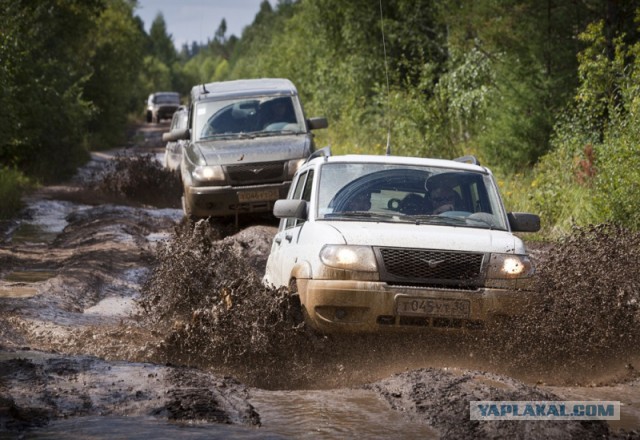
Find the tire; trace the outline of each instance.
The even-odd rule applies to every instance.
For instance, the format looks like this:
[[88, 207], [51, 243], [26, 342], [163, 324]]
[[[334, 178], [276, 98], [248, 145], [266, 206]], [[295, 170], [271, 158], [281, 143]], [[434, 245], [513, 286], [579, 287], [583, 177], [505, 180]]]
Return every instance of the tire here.
[[291, 279], [289, 283], [289, 298], [288, 304], [289, 308], [289, 312], [296, 326], [306, 324], [308, 320], [306, 312], [300, 301], [300, 298], [297, 289], [297, 284], [295, 279]]
[[184, 194], [181, 198], [181, 201], [184, 217], [191, 222], [194, 223], [201, 219], [201, 217], [194, 216], [192, 213], [191, 209], [188, 205], [184, 196]]

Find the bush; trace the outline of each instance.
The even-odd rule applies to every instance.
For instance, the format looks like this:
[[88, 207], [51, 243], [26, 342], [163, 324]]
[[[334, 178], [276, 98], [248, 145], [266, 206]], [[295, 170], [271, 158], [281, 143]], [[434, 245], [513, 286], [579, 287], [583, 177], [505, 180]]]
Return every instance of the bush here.
[[23, 206], [21, 198], [25, 192], [30, 186], [29, 180], [20, 172], [9, 168], [0, 167], [0, 199], [2, 202], [0, 205], [0, 219], [8, 219], [14, 217]]

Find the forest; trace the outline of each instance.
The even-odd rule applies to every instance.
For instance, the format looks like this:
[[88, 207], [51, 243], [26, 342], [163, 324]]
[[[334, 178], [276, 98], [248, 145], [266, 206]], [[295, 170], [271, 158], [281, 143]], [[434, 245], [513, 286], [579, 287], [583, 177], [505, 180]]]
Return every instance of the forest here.
[[317, 137], [318, 146], [330, 145], [334, 154], [355, 153], [384, 154], [388, 143], [394, 155], [448, 158], [472, 154], [495, 173], [508, 210], [540, 213], [544, 238], [559, 238], [578, 225], [613, 223], [636, 230], [640, 227], [640, 215], [635, 204], [640, 197], [640, 113], [640, 1], [601, 0], [279, 0], [275, 6], [264, 0], [253, 22], [239, 36], [227, 34], [225, 18], [211, 25], [210, 39], [176, 48], [162, 15], [157, 15], [148, 32], [136, 12], [136, 0], [0, 0], [0, 85], [0, 198], [0, 217], [13, 215], [20, 206], [20, 196], [34, 187], [68, 178], [92, 151], [122, 145], [128, 127], [142, 122], [145, 97], [156, 90], [175, 90], [185, 95], [197, 83], [256, 77], [285, 77], [296, 83], [308, 115], [326, 115], [331, 126]]

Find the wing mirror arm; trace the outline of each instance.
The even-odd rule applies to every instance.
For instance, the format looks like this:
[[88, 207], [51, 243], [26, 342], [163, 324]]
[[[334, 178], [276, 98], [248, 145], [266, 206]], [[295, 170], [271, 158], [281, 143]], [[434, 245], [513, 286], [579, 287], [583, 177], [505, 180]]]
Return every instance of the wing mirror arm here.
[[173, 130], [169, 132], [163, 133], [162, 138], [163, 142], [173, 142], [181, 140], [186, 140], [190, 139], [190, 128], [185, 128], [183, 129], [179, 129]]

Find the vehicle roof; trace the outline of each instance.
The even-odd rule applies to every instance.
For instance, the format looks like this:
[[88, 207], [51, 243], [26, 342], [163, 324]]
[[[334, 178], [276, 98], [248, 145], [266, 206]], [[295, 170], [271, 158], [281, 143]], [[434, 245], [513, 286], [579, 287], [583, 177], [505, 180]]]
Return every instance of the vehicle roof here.
[[363, 163], [402, 164], [406, 165], [439, 167], [453, 169], [486, 173], [491, 174], [490, 170], [483, 166], [454, 160], [400, 156], [380, 155], [369, 155], [347, 154], [349, 155], [326, 156], [322, 156], [312, 159], [309, 163], [310, 166], [316, 166], [323, 162], [338, 163]]
[[207, 83], [194, 86], [191, 91], [191, 97], [192, 101], [208, 99], [216, 99], [222, 97], [234, 97], [264, 95], [281, 95], [285, 94], [293, 96], [298, 94], [294, 85], [290, 80], [281, 78], [261, 78], [259, 79], [247, 79]]
[[164, 92], [156, 92], [151, 94], [151, 96], [164, 95], [175, 95], [179, 96], [180, 94], [177, 92], [166, 91]]

